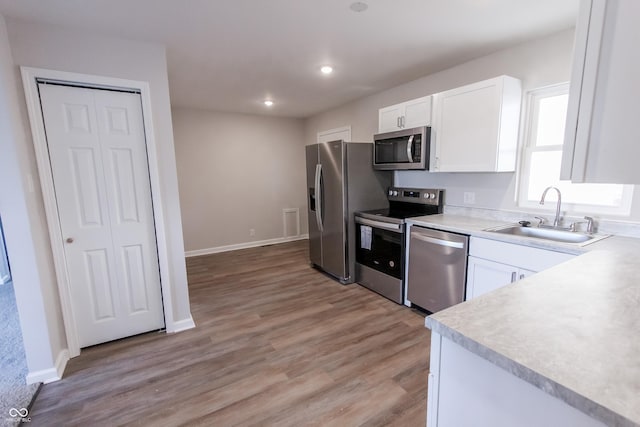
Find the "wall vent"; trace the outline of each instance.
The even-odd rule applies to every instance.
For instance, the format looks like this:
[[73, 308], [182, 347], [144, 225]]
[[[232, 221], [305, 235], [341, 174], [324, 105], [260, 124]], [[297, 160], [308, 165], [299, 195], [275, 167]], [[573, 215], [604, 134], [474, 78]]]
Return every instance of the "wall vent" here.
[[300, 219], [299, 208], [283, 208], [283, 237], [296, 237], [300, 235]]

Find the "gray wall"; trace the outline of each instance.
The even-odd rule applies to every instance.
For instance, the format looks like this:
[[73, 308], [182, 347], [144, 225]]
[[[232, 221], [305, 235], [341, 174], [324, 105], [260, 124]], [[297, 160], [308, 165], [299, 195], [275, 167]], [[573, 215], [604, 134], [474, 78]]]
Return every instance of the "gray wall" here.
[[58, 357], [67, 345], [58, 295], [42, 199], [39, 187], [29, 190], [28, 175], [36, 176], [33, 150], [26, 126], [26, 120], [20, 108], [24, 96], [20, 94], [4, 18], [0, 15], [0, 194], [0, 211], [2, 215], [9, 259], [11, 264], [13, 280], [29, 373], [33, 374], [53, 368]]
[[[522, 82], [524, 91], [569, 80], [572, 62], [573, 30], [567, 30], [548, 37], [526, 43], [488, 55], [365, 98], [309, 118], [305, 126], [305, 144], [314, 143], [317, 131], [347, 125], [352, 125], [352, 140], [370, 141], [377, 130], [377, 116], [379, 108], [400, 102], [505, 74], [519, 78]], [[463, 193], [470, 190], [476, 193], [475, 207], [509, 210], [521, 210], [516, 204], [516, 173], [432, 173], [421, 171], [401, 171], [396, 174], [396, 185], [423, 187], [441, 187], [446, 189], [446, 204], [463, 206]], [[630, 219], [640, 219], [640, 195], [637, 189]]]
[[[13, 98], [2, 93], [2, 101], [7, 102], [12, 110], [16, 110], [15, 131], [21, 137], [13, 139], [14, 148], [21, 157], [22, 181], [28, 175], [33, 177], [35, 192], [28, 192], [24, 184], [16, 189], [29, 204], [29, 212], [33, 219], [30, 229], [37, 237], [36, 255], [41, 258], [40, 265], [31, 265], [40, 275], [44, 307], [49, 327], [55, 329], [51, 333], [51, 340], [65, 346], [64, 337], [60, 335], [63, 329], [56, 285], [51, 266], [51, 254], [46, 229], [46, 221], [27, 117], [22, 85], [18, 66], [27, 66], [143, 81], [149, 82], [150, 88], [152, 118], [157, 149], [158, 167], [161, 172], [161, 203], [154, 208], [162, 210], [165, 221], [165, 233], [168, 247], [170, 284], [173, 303], [172, 311], [175, 322], [187, 322], [191, 319], [185, 266], [171, 115], [165, 49], [160, 45], [99, 36], [83, 31], [79, 31], [53, 26], [7, 20], [9, 46], [14, 66], [8, 79], [13, 79], [13, 90], [21, 94]], [[13, 250], [8, 231], [10, 258]], [[34, 316], [30, 309], [29, 316]]]
[[[197, 250], [201, 251], [251, 242], [283, 238], [283, 208], [299, 208], [301, 217], [306, 210], [303, 135], [303, 120], [241, 114], [222, 113], [195, 109], [173, 108], [173, 115], [180, 196], [185, 244], [186, 251]], [[301, 224], [301, 234], [306, 233], [306, 225]], [[250, 236], [249, 229], [255, 229], [255, 236]]]

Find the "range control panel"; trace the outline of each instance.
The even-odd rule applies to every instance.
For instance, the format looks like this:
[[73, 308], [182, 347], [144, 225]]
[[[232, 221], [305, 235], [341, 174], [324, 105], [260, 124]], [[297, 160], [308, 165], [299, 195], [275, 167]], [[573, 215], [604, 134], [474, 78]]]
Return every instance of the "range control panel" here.
[[388, 200], [393, 201], [424, 204], [435, 205], [439, 205], [443, 202], [444, 190], [442, 189], [425, 189], [411, 188], [389, 187], [387, 194], [388, 194]]

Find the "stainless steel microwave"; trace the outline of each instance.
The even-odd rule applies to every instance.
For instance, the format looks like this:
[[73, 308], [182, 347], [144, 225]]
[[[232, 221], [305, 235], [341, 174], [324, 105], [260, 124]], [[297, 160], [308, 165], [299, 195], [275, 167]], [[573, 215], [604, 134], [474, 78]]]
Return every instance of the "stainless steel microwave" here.
[[427, 170], [429, 163], [431, 126], [419, 127], [384, 133], [374, 135], [373, 169], [381, 170]]

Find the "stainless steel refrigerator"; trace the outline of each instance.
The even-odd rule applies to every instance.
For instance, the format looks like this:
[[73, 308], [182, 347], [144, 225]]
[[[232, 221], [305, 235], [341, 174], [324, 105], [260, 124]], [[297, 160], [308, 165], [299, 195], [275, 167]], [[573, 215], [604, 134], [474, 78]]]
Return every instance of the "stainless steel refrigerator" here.
[[391, 183], [392, 171], [374, 171], [372, 165], [372, 154], [373, 144], [337, 141], [306, 146], [306, 155], [308, 199], [309, 243], [310, 259], [312, 264], [334, 277], [344, 284], [355, 282], [355, 233], [354, 212], [363, 210], [382, 209], [388, 206], [386, 192]]

